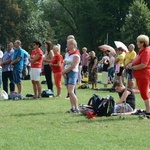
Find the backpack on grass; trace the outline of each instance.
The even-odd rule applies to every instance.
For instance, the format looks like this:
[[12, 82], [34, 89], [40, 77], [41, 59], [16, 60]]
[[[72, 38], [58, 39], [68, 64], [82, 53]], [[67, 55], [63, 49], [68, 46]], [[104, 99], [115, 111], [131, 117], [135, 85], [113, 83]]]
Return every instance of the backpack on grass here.
[[49, 97], [54, 96], [54, 94], [52, 90], [48, 89], [49, 90], [43, 90], [41, 94], [42, 97]]
[[96, 114], [99, 116], [112, 116], [110, 115], [114, 112], [114, 108], [115, 102], [113, 97], [109, 95], [105, 96], [107, 97], [102, 98], [99, 106], [98, 107]]
[[87, 105], [88, 105], [92, 106], [95, 113], [97, 113], [98, 109], [99, 104], [100, 106], [101, 100], [101, 99], [98, 95], [94, 94], [93, 95], [89, 100]]
[[12, 93], [8, 95], [8, 99], [13, 100], [19, 100], [23, 99], [22, 95], [20, 94], [14, 93]]
[[106, 97], [102, 98], [101, 99], [98, 95], [94, 94], [90, 99], [88, 103], [88, 105], [92, 106], [94, 111], [96, 115], [101, 117], [102, 116], [109, 116], [114, 112], [114, 108], [115, 102], [113, 97], [108, 95]]
[[95, 113], [92, 106], [81, 104], [79, 107], [80, 112], [84, 115], [88, 115], [88, 113]]

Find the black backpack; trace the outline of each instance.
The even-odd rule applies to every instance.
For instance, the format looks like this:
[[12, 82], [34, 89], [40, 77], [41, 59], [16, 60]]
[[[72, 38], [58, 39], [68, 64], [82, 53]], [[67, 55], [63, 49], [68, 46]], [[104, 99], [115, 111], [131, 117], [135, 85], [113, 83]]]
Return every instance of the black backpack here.
[[115, 102], [113, 97], [108, 95], [106, 97], [102, 98], [99, 106], [98, 107], [96, 114], [101, 117], [102, 116], [109, 116], [114, 112], [114, 108]]
[[53, 97], [54, 95], [53, 91], [49, 89], [47, 90], [43, 90], [41, 94], [42, 97]]
[[101, 99], [98, 95], [94, 94], [93, 95], [88, 102], [87, 106], [88, 105], [91, 105], [92, 106], [95, 113], [96, 114], [97, 114], [98, 108], [101, 102]]

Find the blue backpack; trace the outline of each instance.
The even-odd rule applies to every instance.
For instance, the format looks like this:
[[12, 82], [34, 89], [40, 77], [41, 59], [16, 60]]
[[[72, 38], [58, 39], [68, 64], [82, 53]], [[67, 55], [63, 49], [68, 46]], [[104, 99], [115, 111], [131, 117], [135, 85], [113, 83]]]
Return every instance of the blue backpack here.
[[8, 99], [15, 100], [19, 99], [23, 99], [21, 95], [20, 94], [12, 93], [8, 95]]

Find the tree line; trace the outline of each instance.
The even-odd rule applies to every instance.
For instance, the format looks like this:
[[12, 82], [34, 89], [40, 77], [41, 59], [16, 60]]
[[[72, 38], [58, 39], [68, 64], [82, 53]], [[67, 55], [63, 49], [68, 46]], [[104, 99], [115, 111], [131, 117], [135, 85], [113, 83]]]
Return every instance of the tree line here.
[[23, 42], [23, 47], [28, 51], [32, 49], [31, 45], [34, 40], [37, 39], [43, 42], [46, 40], [51, 40], [54, 44], [59, 43], [62, 45], [62, 49], [65, 49], [66, 45], [66, 38], [69, 34], [73, 34], [77, 40], [80, 49], [85, 46], [90, 50], [98, 51], [98, 46], [104, 44], [108, 44], [114, 47], [114, 41], [119, 40], [127, 44], [136, 42], [136, 37], [140, 34], [150, 34], [150, 0], [112, 0], [114, 1], [106, 0], [52, 0], [0, 0], [0, 44], [5, 46], [8, 41], [14, 41], [15, 39], [19, 39]]

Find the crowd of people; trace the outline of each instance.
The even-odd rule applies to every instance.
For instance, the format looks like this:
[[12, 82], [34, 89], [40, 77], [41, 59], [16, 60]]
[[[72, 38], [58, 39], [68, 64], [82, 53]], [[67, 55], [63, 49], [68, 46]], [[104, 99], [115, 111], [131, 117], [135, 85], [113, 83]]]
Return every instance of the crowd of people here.
[[[22, 94], [22, 83], [23, 75], [27, 67], [30, 63], [30, 69], [28, 69], [28, 74], [30, 74], [30, 77], [33, 88], [34, 95], [33, 98], [36, 99], [41, 98], [42, 89], [40, 81], [41, 69], [44, 65], [45, 80], [46, 78], [47, 88], [53, 91], [53, 87], [52, 72], [54, 77], [54, 83], [56, 87], [56, 96], [57, 98], [61, 97], [62, 81], [62, 77], [64, 78], [64, 82], [67, 89], [67, 96], [70, 100], [71, 108], [66, 112], [73, 113], [79, 113], [78, 103], [78, 99], [76, 93], [76, 83], [80, 84], [82, 78], [88, 78], [88, 83], [92, 85], [91, 89], [97, 89], [98, 73], [98, 64], [100, 63], [102, 67], [102, 83], [105, 89], [109, 83], [112, 83], [114, 88], [119, 94], [120, 100], [116, 102], [115, 108], [114, 112], [118, 112], [118, 108], [126, 101], [128, 105], [128, 111], [133, 111], [135, 108], [135, 98], [133, 90], [132, 92], [134, 86], [133, 81], [133, 75], [136, 80], [136, 83], [139, 90], [142, 98], [144, 102], [146, 110], [145, 114], [143, 114], [142, 118], [150, 118], [150, 103], [149, 94], [150, 72], [150, 56], [149, 37], [145, 35], [141, 35], [137, 37], [137, 45], [139, 49], [138, 54], [136, 54], [134, 44], [129, 44], [127, 53], [122, 47], [116, 48], [116, 54], [112, 53], [109, 49], [104, 51], [104, 57], [99, 61], [94, 50], [89, 52], [86, 47], [82, 47], [82, 55], [78, 48], [77, 42], [72, 34], [67, 37], [67, 44], [66, 53], [64, 57], [61, 54], [61, 46], [58, 44], [53, 46], [52, 41], [46, 41], [45, 44], [46, 53], [44, 54], [41, 48], [42, 45], [40, 41], [33, 41], [33, 49], [30, 55], [21, 46], [21, 41], [17, 40], [14, 43], [10, 42], [7, 45], [7, 50], [3, 53], [0, 49], [0, 64], [2, 71], [2, 75], [3, 90], [9, 94], [8, 85], [10, 89], [10, 93], [15, 93], [15, 86], [16, 84], [18, 94]], [[127, 80], [126, 87], [124, 84], [124, 76]], [[8, 79], [10, 82], [9, 84]]]

